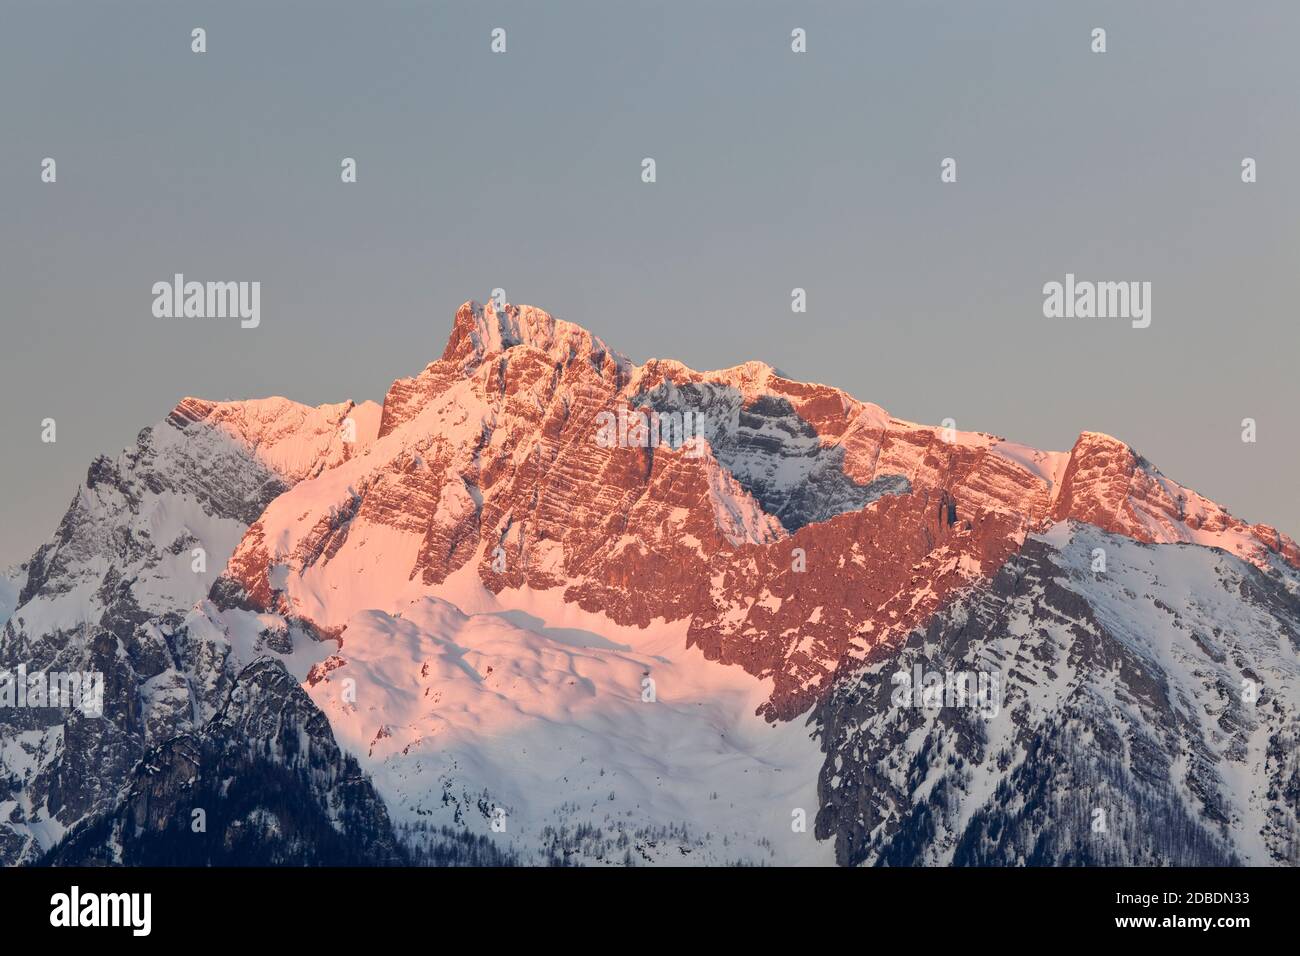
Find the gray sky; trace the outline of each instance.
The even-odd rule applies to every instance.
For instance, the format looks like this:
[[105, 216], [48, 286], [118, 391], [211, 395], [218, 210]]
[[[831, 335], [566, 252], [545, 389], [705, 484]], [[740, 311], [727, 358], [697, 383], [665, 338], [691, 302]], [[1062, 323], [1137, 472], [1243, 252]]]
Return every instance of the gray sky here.
[[[1293, 1], [1085, 3], [574, 2], [476, 3], [318, 2], [124, 3], [0, 0], [0, 431], [6, 450], [0, 499], [0, 565], [24, 559], [52, 533], [94, 454], [117, 452], [186, 394], [221, 399], [281, 394], [308, 403], [382, 397], [389, 383], [440, 355], [457, 304], [503, 286], [511, 298], [584, 325], [636, 360], [666, 355], [703, 369], [763, 358], [796, 378], [832, 383], [907, 419], [989, 431], [1042, 447], [1066, 450], [1084, 428], [1123, 437], [1170, 475], [1240, 514], [1300, 536], [1296, 275], [1300, 244], [1299, 5]], [[262, 327], [241, 331], [237, 320], [156, 320], [150, 287], [177, 271], [192, 279], [262, 281]], [[1142, 331], [1119, 319], [1044, 319], [1042, 285], [1070, 271], [1085, 279], [1151, 281], [1153, 324]], [[790, 314], [792, 287], [808, 289], [808, 315]], [[358, 159], [359, 183], [339, 183], [342, 157]], [[958, 183], [939, 183], [939, 161], [957, 158]], [[1241, 184], [1241, 157], [1258, 160], [1259, 182]], [[190, 53], [192, 27], [208, 29], [208, 53]], [[1092, 27], [1107, 28], [1108, 53], [1089, 52]], [[790, 53], [791, 28], [808, 30], [808, 53]], [[58, 444], [40, 443], [42, 418], [58, 420]], [[57, 159], [58, 183], [40, 183], [40, 160]], [[507, 29], [508, 53], [490, 53], [489, 32]], [[1240, 442], [1242, 418], [1258, 420], [1258, 443]], [[640, 182], [644, 156], [657, 159], [657, 183]]]

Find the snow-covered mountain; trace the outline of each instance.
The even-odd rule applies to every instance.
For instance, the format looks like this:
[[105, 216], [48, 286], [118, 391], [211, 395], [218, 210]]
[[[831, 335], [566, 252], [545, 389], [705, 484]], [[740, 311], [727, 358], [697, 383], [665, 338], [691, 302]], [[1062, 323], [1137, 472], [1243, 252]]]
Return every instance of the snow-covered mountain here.
[[[97, 460], [54, 539], [0, 586], [0, 667], [107, 669], [105, 717], [0, 709], [0, 859], [77, 861], [152, 860], [186, 831], [139, 806], [186, 808], [193, 794], [210, 792], [209, 765], [262, 781], [280, 775], [300, 800], [247, 800], [216, 820], [226, 840], [190, 845], [166, 859], [228, 862], [254, 831], [274, 861], [602, 863], [932, 863], [1297, 862], [1300, 548], [1272, 527], [1248, 524], [1167, 477], [1118, 439], [1085, 432], [1069, 452], [1042, 452], [999, 437], [905, 423], [832, 387], [791, 381], [760, 362], [703, 373], [666, 359], [636, 365], [585, 330], [529, 307], [462, 305], [441, 358], [391, 387], [383, 403], [306, 408], [281, 399], [217, 404], [188, 398], [117, 460]], [[896, 700], [895, 674], [993, 673], [999, 707], [920, 707]], [[261, 756], [232, 762], [232, 723]], [[127, 817], [158, 839], [124, 838]], [[193, 781], [173, 769], [178, 758], [200, 767]], [[312, 853], [322, 819], [336, 836]]]
[[102, 456], [93, 463], [53, 538], [7, 580], [3, 636], [0, 640], [0, 672], [102, 672], [106, 689], [102, 718], [53, 707], [0, 706], [0, 857], [8, 862], [33, 860], [76, 822], [116, 805], [121, 787], [146, 749], [206, 722], [223, 704], [234, 679], [234, 666], [224, 645], [195, 642], [180, 624], [185, 614], [206, 595], [250, 523], [266, 505], [294, 483], [338, 464], [375, 436], [379, 415], [378, 406], [344, 404], [313, 409], [282, 399], [221, 404], [185, 398], [163, 422], [140, 431], [135, 447], [112, 459]]
[[[1294, 568], [1270, 576], [1223, 550], [1185, 545], [1150, 545], [1069, 520], [1033, 537], [984, 585], [972, 589], [904, 638], [872, 647], [813, 712], [829, 756], [821, 773], [818, 836], [833, 837], [839, 862], [899, 865], [1200, 865], [1300, 863], [1300, 718], [1300, 605]], [[988, 671], [1002, 677], [996, 709], [892, 706], [894, 673]]]

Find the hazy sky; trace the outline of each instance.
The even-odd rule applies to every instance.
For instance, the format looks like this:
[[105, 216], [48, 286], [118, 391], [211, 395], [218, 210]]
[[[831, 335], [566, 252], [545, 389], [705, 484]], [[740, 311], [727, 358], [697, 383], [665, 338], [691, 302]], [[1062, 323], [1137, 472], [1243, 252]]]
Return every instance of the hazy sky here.
[[[457, 304], [503, 286], [510, 298], [584, 325], [636, 360], [665, 355], [705, 369], [762, 358], [794, 377], [836, 384], [905, 418], [990, 432], [1051, 449], [1067, 449], [1085, 428], [1123, 437], [1170, 475], [1240, 514], [1300, 536], [1296, 282], [1300, 237], [1300, 3], [1276, 2], [625, 2], [422, 3], [332, 2], [109, 3], [0, 0], [0, 433], [5, 451], [0, 509], [0, 565], [24, 559], [51, 534], [96, 453], [116, 453], [187, 394], [220, 399], [284, 395], [308, 403], [373, 398], [441, 353]], [[151, 286], [178, 271], [195, 280], [261, 280], [262, 324], [153, 318]], [[1084, 279], [1152, 282], [1152, 326], [1136, 331], [1123, 319], [1044, 319], [1042, 285], [1070, 271]], [[809, 313], [791, 315], [790, 290], [807, 288]], [[358, 159], [359, 183], [340, 183], [342, 157]], [[958, 182], [940, 184], [939, 162], [956, 157]], [[190, 52], [192, 27], [207, 28], [208, 53]], [[1240, 182], [1242, 157], [1258, 160], [1258, 183]], [[489, 52], [492, 28], [507, 29], [507, 54]], [[58, 443], [41, 444], [40, 421], [57, 419]], [[39, 181], [43, 157], [57, 159], [57, 184]], [[807, 29], [808, 53], [790, 52], [792, 28]], [[1258, 420], [1258, 443], [1241, 442], [1242, 418]], [[658, 182], [641, 183], [641, 159], [656, 158]], [[1089, 51], [1095, 26], [1107, 29], [1107, 53]]]

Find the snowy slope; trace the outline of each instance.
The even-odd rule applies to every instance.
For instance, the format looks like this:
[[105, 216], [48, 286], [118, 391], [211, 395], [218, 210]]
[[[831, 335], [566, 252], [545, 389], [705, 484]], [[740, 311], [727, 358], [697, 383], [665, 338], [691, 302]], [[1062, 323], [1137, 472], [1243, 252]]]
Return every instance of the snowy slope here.
[[[443, 589], [474, 610], [469, 614], [447, 600], [424, 596], [395, 613], [360, 611], [346, 624], [341, 643], [316, 643], [287, 627], [294, 649], [283, 658], [330, 720], [337, 740], [367, 770], [404, 838], [417, 846], [425, 829], [446, 826], [483, 834], [523, 862], [753, 864], [829, 863], [830, 849], [812, 837], [820, 750], [801, 720], [773, 726], [754, 714], [769, 690], [739, 669], [719, 667], [685, 645], [683, 625], [626, 628], [528, 590], [494, 595], [464, 574]], [[209, 607], [206, 622], [191, 621], [191, 632], [214, 627], [231, 643], [236, 661], [264, 652], [257, 635], [283, 625], [270, 615]], [[654, 681], [654, 701], [643, 700], [647, 677]], [[504, 813], [504, 831], [492, 830], [499, 809]], [[808, 821], [805, 828], [794, 828], [796, 810]]]

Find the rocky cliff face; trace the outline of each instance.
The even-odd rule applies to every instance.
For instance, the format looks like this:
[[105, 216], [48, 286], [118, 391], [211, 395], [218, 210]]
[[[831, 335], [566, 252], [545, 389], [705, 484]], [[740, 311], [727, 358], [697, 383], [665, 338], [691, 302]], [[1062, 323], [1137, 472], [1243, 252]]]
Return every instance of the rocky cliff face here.
[[1264, 524], [1249, 525], [1233, 517], [1219, 505], [1169, 480], [1130, 447], [1107, 435], [1084, 432], [1072, 450], [1051, 515], [1054, 520], [1075, 519], [1141, 541], [1158, 543], [1185, 542], [1223, 548], [1265, 569], [1275, 565], [1274, 557], [1293, 567], [1300, 565], [1300, 552], [1295, 541]]
[[[0, 853], [7, 862], [35, 860], [80, 821], [98, 821], [78, 853], [128, 853], [113, 827], [152, 800], [136, 769], [147, 752], [167, 766], [227, 766], [232, 758], [214, 723], [254, 659], [274, 656], [320, 707], [318, 752], [339, 741], [374, 783], [411, 852], [431, 860], [510, 858], [555, 859], [657, 861], [670, 852], [708, 862], [757, 861], [775, 851], [772, 832], [694, 834], [690, 823], [715, 819], [680, 793], [611, 786], [618, 815], [557, 801], [533, 812], [553, 773], [597, 791], [606, 779], [567, 755], [605, 739], [624, 741], [609, 773], [645, 774], [654, 739], [691, 740], [673, 774], [718, 799], [810, 810], [840, 862], [1294, 861], [1294, 768], [1296, 542], [1264, 525], [1250, 525], [1167, 478], [1120, 440], [1085, 432], [1070, 452], [1043, 452], [990, 435], [906, 423], [833, 387], [793, 382], [760, 362], [704, 373], [665, 359], [637, 365], [585, 330], [530, 307], [464, 304], [440, 359], [390, 387], [383, 405], [303, 407], [281, 399], [229, 404], [187, 399], [117, 460], [97, 460], [55, 537], [0, 589], [2, 667], [105, 669], [105, 718], [0, 709]], [[888, 705], [895, 663], [945, 667], [978, 658], [1001, 674], [1009, 703], [992, 725], [941, 708], [936, 716]], [[352, 773], [332, 770], [329, 787], [303, 791], [304, 820], [278, 819], [279, 832], [315, 833]], [[502, 776], [523, 757], [494, 751], [502, 723], [533, 753], [556, 750], [524, 792]], [[799, 774], [817, 745], [826, 751], [819, 792], [749, 782], [773, 761]], [[377, 813], [329, 854], [382, 854]], [[1124, 844], [1082, 839], [1078, 822], [1106, 808]], [[744, 742], [738, 773], [705, 771], [719, 739]], [[487, 826], [499, 800], [533, 829], [499, 840]], [[654, 734], [644, 727], [642, 679], [666, 681]], [[779, 761], [747, 722], [754, 713], [779, 726]], [[1159, 823], [1179, 838], [1138, 848], [1136, 833]], [[1247, 707], [1222, 688], [1255, 679], [1259, 696]], [[296, 764], [278, 759], [238, 772], [294, 774]], [[639, 830], [615, 823], [625, 809], [648, 816]], [[275, 750], [275, 722], [248, 731]], [[176, 810], [183, 773], [163, 777]], [[501, 645], [496, 618], [524, 628]], [[167, 841], [129, 850], [142, 860]], [[470, 841], [446, 851], [447, 832]], [[1095, 572], [1097, 549], [1112, 563]]]
[[[589, 334], [532, 308], [460, 308], [444, 358], [389, 391], [379, 440], [363, 456], [283, 495], [268, 507], [237, 549], [219, 593], [222, 600], [338, 628], [362, 606], [392, 610], [468, 567], [489, 590], [562, 589], [565, 600], [624, 624], [690, 620], [689, 642], [776, 685], [766, 712], [786, 719], [806, 709], [829, 685], [843, 655], [925, 622], [955, 590], [989, 578], [1033, 529], [1070, 517], [1149, 542], [1191, 541], [1227, 548], [1264, 567], [1300, 560], [1295, 543], [1270, 528], [1240, 523], [1214, 504], [1166, 479], [1115, 438], [1087, 433], [1070, 454], [1043, 453], [990, 436], [912, 425], [830, 387], [790, 382], [759, 362], [703, 374], [666, 360], [636, 367]], [[689, 412], [703, 440], [693, 449], [664, 442], [644, 448], [635, 434], [607, 447], [598, 440], [601, 416], [624, 409], [679, 421]], [[334, 578], [350, 572], [385, 578], [354, 600]]]
[[384, 865], [410, 862], [399, 844], [384, 806], [354, 760], [340, 752], [326, 719], [278, 660], [259, 659], [236, 675], [224, 704], [201, 729], [171, 737], [147, 751], [131, 771], [124, 791], [106, 812], [91, 816], [74, 827], [41, 861], [47, 865], [259, 865]]

